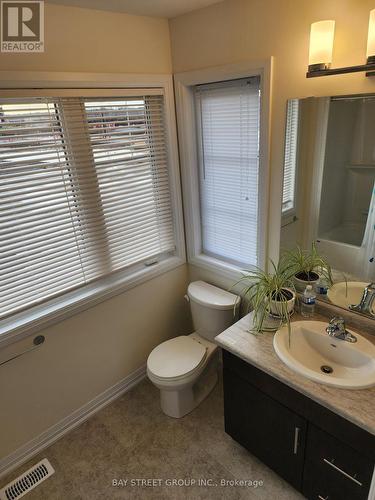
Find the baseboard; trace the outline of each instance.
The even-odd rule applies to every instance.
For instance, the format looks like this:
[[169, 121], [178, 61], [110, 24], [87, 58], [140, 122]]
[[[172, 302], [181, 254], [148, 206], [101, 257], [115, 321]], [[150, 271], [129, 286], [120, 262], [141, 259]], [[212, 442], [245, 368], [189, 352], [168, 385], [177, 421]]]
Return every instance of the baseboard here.
[[3, 477], [15, 469], [52, 444], [64, 435], [79, 425], [101, 409], [129, 390], [146, 377], [146, 366], [144, 365], [126, 377], [60, 421], [4, 458], [0, 460], [0, 477]]

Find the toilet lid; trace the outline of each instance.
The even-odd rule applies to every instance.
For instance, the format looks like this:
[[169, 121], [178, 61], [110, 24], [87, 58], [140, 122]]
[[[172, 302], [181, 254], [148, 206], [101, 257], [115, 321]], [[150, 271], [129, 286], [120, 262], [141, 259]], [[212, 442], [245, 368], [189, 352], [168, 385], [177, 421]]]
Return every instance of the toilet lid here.
[[155, 375], [162, 378], [173, 378], [185, 375], [195, 369], [201, 362], [204, 358], [206, 353], [206, 349], [203, 345], [187, 336], [179, 336], [164, 342], [156, 347], [149, 355], [147, 363], [148, 369]]

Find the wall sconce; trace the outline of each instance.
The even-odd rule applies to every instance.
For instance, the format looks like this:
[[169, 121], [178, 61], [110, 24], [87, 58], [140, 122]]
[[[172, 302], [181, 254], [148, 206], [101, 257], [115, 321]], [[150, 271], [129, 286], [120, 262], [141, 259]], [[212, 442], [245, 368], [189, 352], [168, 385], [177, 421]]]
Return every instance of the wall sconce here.
[[366, 76], [375, 76], [375, 9], [370, 12], [367, 49], [367, 60], [366, 64], [354, 66], [338, 68], [331, 68], [332, 57], [334, 37], [335, 21], [329, 20], [316, 22], [311, 25], [310, 39], [309, 60], [308, 71], [306, 75], [307, 78], [340, 74], [366, 71]]
[[368, 32], [367, 49], [367, 64], [375, 64], [375, 9], [374, 9], [370, 11], [369, 24]]
[[334, 36], [335, 21], [331, 20], [326, 20], [313, 23], [311, 26], [310, 37], [309, 62], [308, 71], [312, 72], [330, 69], [332, 59]]

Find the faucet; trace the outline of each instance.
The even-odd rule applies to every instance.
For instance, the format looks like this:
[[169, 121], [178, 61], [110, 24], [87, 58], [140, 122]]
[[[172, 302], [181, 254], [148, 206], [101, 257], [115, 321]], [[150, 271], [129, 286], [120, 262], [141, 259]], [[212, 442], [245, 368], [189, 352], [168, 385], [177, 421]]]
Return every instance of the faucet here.
[[356, 305], [349, 305], [349, 309], [353, 311], [359, 312], [370, 316], [375, 318], [375, 314], [372, 310], [375, 297], [375, 281], [365, 287], [360, 303]]
[[357, 338], [348, 331], [346, 329], [345, 322], [344, 318], [340, 317], [333, 317], [330, 321], [326, 329], [328, 335], [337, 339], [346, 341], [352, 343], [356, 342]]

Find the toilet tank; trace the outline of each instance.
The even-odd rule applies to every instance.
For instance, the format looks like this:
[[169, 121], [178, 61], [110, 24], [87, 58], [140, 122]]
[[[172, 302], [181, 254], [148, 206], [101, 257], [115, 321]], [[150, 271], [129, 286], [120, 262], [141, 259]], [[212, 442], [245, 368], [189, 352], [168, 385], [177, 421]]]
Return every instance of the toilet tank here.
[[213, 341], [214, 337], [230, 326], [234, 321], [238, 319], [238, 312], [240, 301], [240, 297], [236, 295], [202, 281], [196, 281], [189, 284], [188, 289], [188, 296], [190, 304], [195, 332], [210, 341]]

